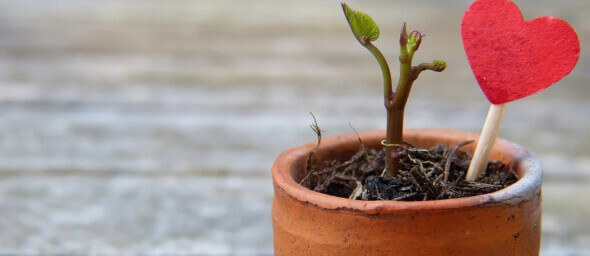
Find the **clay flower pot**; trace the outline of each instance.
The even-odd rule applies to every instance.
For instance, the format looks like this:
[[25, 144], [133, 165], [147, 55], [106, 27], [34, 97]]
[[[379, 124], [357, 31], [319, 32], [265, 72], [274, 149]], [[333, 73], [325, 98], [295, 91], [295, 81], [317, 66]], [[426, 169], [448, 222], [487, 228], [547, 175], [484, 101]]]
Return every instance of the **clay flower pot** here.
[[[308, 152], [316, 146], [315, 142], [286, 151], [277, 158], [272, 169], [275, 192], [272, 207], [272, 216], [275, 256], [293, 256], [316, 255], [320, 256], [371, 255], [379, 256], [398, 255], [538, 255], [541, 235], [541, 195], [542, 169], [538, 160], [522, 147], [499, 138], [494, 147], [491, 159], [511, 163], [520, 178], [515, 184], [496, 192], [467, 198], [414, 202], [349, 200], [319, 193], [300, 186], [298, 182], [305, 176], [305, 165]], [[428, 147], [440, 144], [454, 145], [459, 142], [476, 139], [478, 135], [459, 131], [458, 130], [405, 130], [404, 135], [405, 140], [417, 146]], [[324, 139], [314, 161], [348, 158], [358, 150], [359, 143], [355, 134], [345, 134]], [[365, 144], [370, 147], [378, 148], [385, 135], [384, 131], [370, 131], [359, 134]], [[473, 151], [473, 143], [463, 149]]]

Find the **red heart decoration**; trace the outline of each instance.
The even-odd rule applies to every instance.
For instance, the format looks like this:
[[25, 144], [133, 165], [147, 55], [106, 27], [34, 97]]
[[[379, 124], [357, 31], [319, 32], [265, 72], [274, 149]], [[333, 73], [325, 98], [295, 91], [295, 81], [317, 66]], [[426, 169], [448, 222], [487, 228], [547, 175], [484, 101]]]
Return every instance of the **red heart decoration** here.
[[465, 13], [461, 25], [461, 29], [464, 46], [471, 67], [482, 90], [491, 103], [500, 104], [523, 98], [546, 88], [567, 75], [574, 67], [579, 57], [580, 47], [577, 35], [571, 26], [563, 20], [552, 17], [540, 17], [530, 21], [525, 21], [518, 7], [512, 2], [508, 0], [478, 0], [471, 4]]

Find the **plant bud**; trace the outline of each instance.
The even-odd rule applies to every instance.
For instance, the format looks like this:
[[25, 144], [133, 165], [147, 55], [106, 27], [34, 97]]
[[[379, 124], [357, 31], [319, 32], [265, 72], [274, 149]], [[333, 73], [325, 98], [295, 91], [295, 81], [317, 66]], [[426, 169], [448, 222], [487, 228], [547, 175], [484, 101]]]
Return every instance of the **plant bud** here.
[[407, 41], [408, 45], [408, 47], [411, 51], [415, 51], [418, 50], [422, 40], [422, 35], [419, 31], [415, 30], [411, 32], [410, 31], [409, 37]]
[[433, 71], [440, 72], [444, 71], [446, 68], [446, 62], [442, 60], [435, 60], [432, 62], [433, 66], [434, 66]]
[[406, 27], [406, 22], [403, 22], [402, 25], [400, 35], [400, 45], [403, 46], [407, 45], [408, 41], [408, 35]]

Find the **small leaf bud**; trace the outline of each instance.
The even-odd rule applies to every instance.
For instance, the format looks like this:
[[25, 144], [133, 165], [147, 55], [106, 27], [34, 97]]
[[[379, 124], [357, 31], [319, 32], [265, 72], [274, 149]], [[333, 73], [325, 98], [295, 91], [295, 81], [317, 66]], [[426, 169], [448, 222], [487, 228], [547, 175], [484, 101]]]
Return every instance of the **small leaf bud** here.
[[408, 35], [406, 27], [406, 22], [403, 22], [402, 25], [400, 35], [400, 45], [403, 46], [407, 45], [408, 41]]
[[433, 71], [440, 72], [444, 71], [446, 68], [446, 62], [442, 60], [434, 60], [432, 63], [433, 67]]
[[407, 41], [409, 50], [413, 52], [417, 51], [421, 43], [423, 35], [422, 37], [422, 35], [419, 31], [415, 30], [411, 32], [410, 31], [409, 37]]

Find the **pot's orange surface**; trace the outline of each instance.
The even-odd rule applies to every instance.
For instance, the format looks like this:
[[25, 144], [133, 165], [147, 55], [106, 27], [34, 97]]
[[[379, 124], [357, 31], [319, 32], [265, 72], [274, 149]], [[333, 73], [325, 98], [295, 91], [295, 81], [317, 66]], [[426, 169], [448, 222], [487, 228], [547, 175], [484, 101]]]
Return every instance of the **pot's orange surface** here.
[[[537, 159], [520, 146], [501, 139], [495, 143], [491, 159], [510, 163], [520, 176], [519, 181], [503, 190], [479, 196], [458, 199], [412, 202], [350, 200], [317, 193], [303, 187], [297, 183], [305, 176], [305, 163], [309, 151], [315, 147], [315, 142], [285, 152], [277, 158], [272, 169], [275, 193], [272, 208], [275, 256], [304, 256], [308, 255], [327, 256], [448, 255], [538, 255], [541, 235], [541, 193], [542, 171]], [[442, 144], [453, 145], [463, 141], [478, 139], [476, 134], [447, 130], [406, 130], [403, 138], [411, 144], [426, 147]], [[316, 153], [314, 161], [349, 157], [358, 150], [359, 142], [356, 134], [348, 134], [323, 139], [321, 149]], [[383, 131], [370, 131], [359, 134], [365, 145], [378, 148], [385, 135]], [[472, 152], [475, 143], [463, 148]]]

